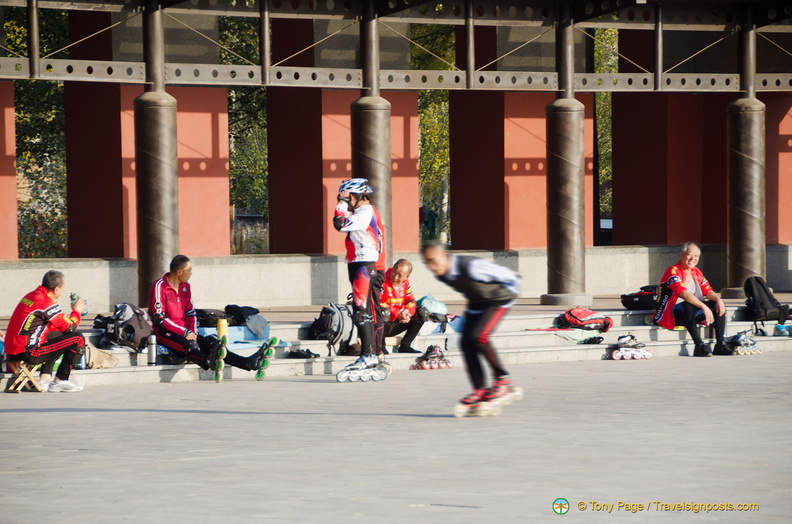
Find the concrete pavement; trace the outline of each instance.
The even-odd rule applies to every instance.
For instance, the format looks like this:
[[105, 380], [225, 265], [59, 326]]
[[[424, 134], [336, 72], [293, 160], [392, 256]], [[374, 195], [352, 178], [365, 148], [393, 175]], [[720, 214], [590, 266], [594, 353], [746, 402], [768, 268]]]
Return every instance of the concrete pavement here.
[[[788, 522], [792, 508], [792, 400], [789, 376], [792, 354], [783, 352], [751, 356], [655, 359], [644, 361], [592, 361], [512, 366], [514, 381], [525, 389], [527, 398], [491, 418], [455, 419], [450, 415], [454, 402], [470, 388], [460, 361], [454, 370], [398, 371], [382, 383], [337, 384], [331, 376], [269, 378], [263, 382], [243, 381], [167, 383], [91, 387], [78, 394], [0, 394], [0, 522], [24, 515], [41, 522], [53, 519], [80, 523], [265, 522], [575, 522]], [[734, 504], [735, 511], [692, 506], [685, 512], [667, 505], [685, 503]], [[553, 501], [563, 496], [572, 507], [563, 517], [553, 513]], [[738, 504], [757, 504], [748, 511], [736, 511]]]

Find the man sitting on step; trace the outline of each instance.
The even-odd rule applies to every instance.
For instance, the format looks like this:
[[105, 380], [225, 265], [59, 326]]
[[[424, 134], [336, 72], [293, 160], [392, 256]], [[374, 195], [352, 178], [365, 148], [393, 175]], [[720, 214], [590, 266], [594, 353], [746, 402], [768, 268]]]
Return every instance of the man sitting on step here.
[[[412, 264], [404, 259], [400, 259], [386, 273], [382, 292], [380, 296], [380, 304], [383, 310], [389, 310], [389, 316], [383, 331], [383, 337], [392, 337], [401, 333], [406, 332], [401, 341], [398, 349], [398, 353], [421, 353], [411, 347], [413, 342], [424, 323], [422, 316], [418, 313], [416, 301], [412, 291], [411, 285], [408, 279], [412, 271]], [[385, 344], [380, 344], [384, 351]]]
[[149, 295], [148, 311], [152, 321], [154, 334], [157, 338], [157, 343], [168, 348], [189, 361], [197, 364], [205, 370], [216, 367], [218, 358], [223, 358], [225, 363], [246, 370], [257, 370], [264, 356], [264, 347], [249, 357], [243, 357], [227, 350], [224, 357], [220, 354], [220, 340], [214, 336], [206, 337], [197, 334], [198, 323], [196, 311], [193, 305], [189, 280], [192, 274], [192, 262], [186, 255], [175, 255], [170, 264], [170, 271], [152, 285]]
[[[678, 325], [684, 326], [690, 334], [694, 344], [693, 356], [708, 357], [712, 355], [731, 355], [735, 352], [724, 344], [724, 337], [726, 325], [726, 306], [722, 299], [713, 289], [697, 265], [701, 255], [701, 247], [694, 242], [686, 242], [681, 248], [679, 261], [667, 269], [662, 277], [657, 296], [658, 306], [653, 319], [655, 324], [667, 329], [673, 329]], [[714, 351], [710, 351], [709, 346], [702, 341], [699, 331], [699, 323], [706, 326], [715, 325], [716, 343]]]

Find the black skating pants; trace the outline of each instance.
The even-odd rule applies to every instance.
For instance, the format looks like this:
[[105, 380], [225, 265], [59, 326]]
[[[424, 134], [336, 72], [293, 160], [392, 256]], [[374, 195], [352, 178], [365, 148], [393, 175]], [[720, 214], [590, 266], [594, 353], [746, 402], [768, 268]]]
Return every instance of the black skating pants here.
[[470, 309], [465, 312], [465, 321], [462, 335], [461, 344], [466, 364], [468, 375], [474, 389], [482, 389], [486, 387], [483, 367], [480, 359], [482, 355], [490, 367], [494, 379], [509, 374], [501, 365], [495, 349], [491, 342], [490, 337], [503, 317], [510, 309], [504, 304], [493, 304], [482, 308]]
[[[697, 345], [702, 344], [698, 323], [704, 320], [704, 314], [700, 309], [685, 301], [676, 304], [673, 311], [676, 325], [681, 325], [685, 327], [690, 335], [693, 342]], [[716, 303], [707, 299], [704, 303], [713, 313], [714, 317], [714, 322], [713, 326], [715, 330], [716, 340], [716, 344], [723, 344], [726, 325], [726, 317], [718, 315], [716, 311]]]
[[384, 337], [383, 335], [384, 323], [380, 305], [380, 297], [384, 280], [384, 273], [376, 269], [374, 262], [356, 262], [348, 264], [348, 273], [350, 282], [352, 286], [353, 304], [353, 321], [356, 325], [361, 343], [361, 355], [379, 354], [383, 348]]
[[[187, 359], [189, 361], [197, 364], [205, 370], [209, 369], [209, 358], [216, 339], [199, 335], [197, 339], [198, 351], [190, 350], [190, 341], [185, 337], [160, 328], [157, 338], [157, 343], [166, 347]], [[245, 370], [251, 370], [248, 358], [240, 356], [228, 350], [224, 362], [232, 366]]]

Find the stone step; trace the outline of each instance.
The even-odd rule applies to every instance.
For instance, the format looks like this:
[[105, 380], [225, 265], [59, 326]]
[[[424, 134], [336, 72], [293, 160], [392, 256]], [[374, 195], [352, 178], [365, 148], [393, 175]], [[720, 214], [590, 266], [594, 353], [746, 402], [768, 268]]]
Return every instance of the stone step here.
[[[518, 331], [528, 328], [552, 327], [559, 314], [552, 313], [530, 314], [512, 314], [505, 315], [498, 329], [504, 331]], [[612, 310], [597, 310], [613, 320], [614, 328], [624, 326], [645, 326], [645, 317], [654, 312], [650, 310], [628, 310], [624, 309]], [[270, 323], [271, 334], [282, 340], [294, 340], [307, 339], [311, 321], [299, 323]], [[744, 307], [727, 307], [727, 319], [729, 323], [736, 321], [744, 321], [746, 313]]]
[[[75, 370], [72, 374], [74, 382], [88, 386], [140, 383], [213, 380], [213, 372], [203, 371], [193, 364], [178, 366], [162, 365], [150, 366], [146, 365], [124, 366], [109, 369]], [[567, 361], [608, 360], [614, 344], [585, 345], [567, 344], [511, 347], [499, 347], [499, 356], [505, 366]], [[280, 358], [272, 360], [266, 376], [273, 377], [311, 375], [334, 375], [357, 357], [339, 356], [327, 357], [323, 356], [313, 359], [300, 359]], [[646, 345], [655, 358], [686, 356], [692, 351], [692, 343], [688, 340], [645, 341]], [[765, 352], [792, 351], [792, 337], [756, 337], [757, 345]], [[417, 354], [392, 354], [386, 358], [395, 371], [407, 371], [416, 360]], [[254, 373], [229, 367], [224, 370], [224, 380], [254, 380]], [[459, 350], [452, 349], [446, 352], [447, 357], [459, 368], [465, 367]], [[761, 355], [736, 355], [728, 358], [761, 358]], [[639, 365], [619, 360], [611, 365]], [[422, 373], [441, 372], [446, 370], [421, 371]], [[3, 374], [1, 379], [7, 379], [11, 374]]]

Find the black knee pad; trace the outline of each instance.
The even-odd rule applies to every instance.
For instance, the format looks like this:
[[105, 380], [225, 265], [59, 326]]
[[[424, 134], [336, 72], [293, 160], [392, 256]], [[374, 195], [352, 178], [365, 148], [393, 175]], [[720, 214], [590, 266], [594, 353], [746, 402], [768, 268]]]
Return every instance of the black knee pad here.
[[200, 347], [197, 341], [193, 340], [189, 340], [185, 349], [188, 356], [193, 357], [191, 358], [201, 359], [205, 358], [201, 351]]
[[373, 319], [371, 314], [367, 311], [359, 309], [356, 309], [353, 313], [352, 317], [353, 321], [356, 325], [363, 325], [369, 323], [373, 323]]

